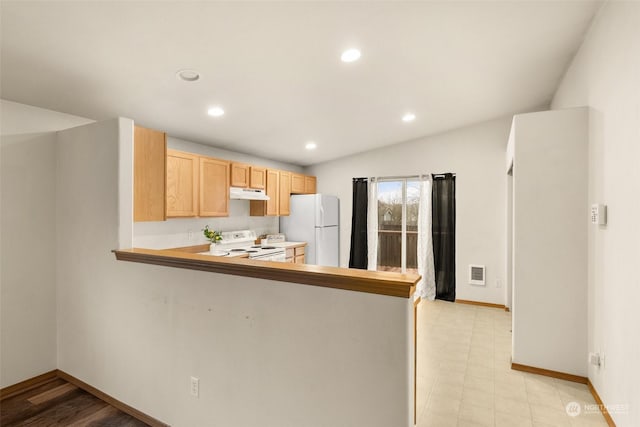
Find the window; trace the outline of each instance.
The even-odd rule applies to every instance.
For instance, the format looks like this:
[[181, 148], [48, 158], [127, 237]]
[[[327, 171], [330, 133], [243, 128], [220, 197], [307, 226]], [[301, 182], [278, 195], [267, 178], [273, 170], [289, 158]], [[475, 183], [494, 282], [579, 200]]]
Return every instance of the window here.
[[395, 178], [387, 180], [378, 180], [377, 200], [378, 214], [378, 243], [377, 270], [382, 271], [407, 272], [417, 272], [417, 236], [418, 214], [420, 194], [420, 183], [417, 179], [405, 178]]

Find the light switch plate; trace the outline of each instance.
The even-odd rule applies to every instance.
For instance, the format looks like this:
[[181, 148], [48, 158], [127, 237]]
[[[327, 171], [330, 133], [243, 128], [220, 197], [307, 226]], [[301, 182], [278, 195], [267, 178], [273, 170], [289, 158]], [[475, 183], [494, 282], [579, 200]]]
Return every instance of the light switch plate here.
[[593, 204], [591, 207], [591, 223], [599, 225], [606, 225], [607, 219], [607, 206], [603, 204]]

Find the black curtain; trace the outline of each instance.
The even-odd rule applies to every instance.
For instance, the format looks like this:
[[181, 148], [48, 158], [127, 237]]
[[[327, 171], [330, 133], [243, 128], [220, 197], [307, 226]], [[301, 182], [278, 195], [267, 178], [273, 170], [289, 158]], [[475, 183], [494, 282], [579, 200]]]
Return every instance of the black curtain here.
[[432, 227], [436, 289], [436, 298], [449, 301], [455, 301], [456, 280], [455, 275], [455, 222], [456, 218], [455, 193], [455, 176], [450, 173], [440, 175], [433, 175], [432, 204]]
[[351, 242], [349, 268], [367, 269], [368, 265], [367, 227], [368, 195], [367, 178], [353, 178], [353, 185], [352, 214]]

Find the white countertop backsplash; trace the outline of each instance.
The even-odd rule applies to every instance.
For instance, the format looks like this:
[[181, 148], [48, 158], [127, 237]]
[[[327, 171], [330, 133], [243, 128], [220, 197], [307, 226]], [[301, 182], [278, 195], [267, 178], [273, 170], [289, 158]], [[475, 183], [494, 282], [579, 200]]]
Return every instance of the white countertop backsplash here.
[[249, 229], [255, 230], [257, 235], [268, 234], [274, 234], [279, 232], [279, 217], [262, 217], [249, 215], [249, 200], [230, 200], [230, 217], [184, 218], [173, 218], [160, 222], [134, 222], [133, 246], [138, 248], [161, 249], [196, 245], [209, 243], [203, 235], [202, 230], [206, 225], [217, 231], [228, 231]]

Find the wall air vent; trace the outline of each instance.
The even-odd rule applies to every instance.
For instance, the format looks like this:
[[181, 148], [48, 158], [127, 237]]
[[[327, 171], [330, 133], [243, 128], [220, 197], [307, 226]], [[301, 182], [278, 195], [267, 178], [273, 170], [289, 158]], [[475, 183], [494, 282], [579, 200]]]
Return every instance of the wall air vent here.
[[480, 285], [485, 286], [485, 265], [469, 265], [469, 284], [476, 285]]

